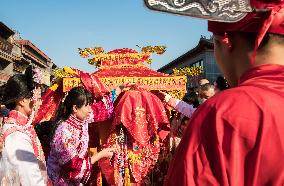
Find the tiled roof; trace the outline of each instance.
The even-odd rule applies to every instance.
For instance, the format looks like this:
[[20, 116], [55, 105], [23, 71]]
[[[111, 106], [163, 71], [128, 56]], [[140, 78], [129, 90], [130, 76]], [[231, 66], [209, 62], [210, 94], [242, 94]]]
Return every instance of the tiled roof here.
[[26, 45], [30, 47], [34, 50], [44, 58], [49, 61], [51, 61], [51, 59], [43, 52], [38, 48], [31, 42], [28, 40], [16, 40], [17, 43], [22, 45]]
[[16, 33], [15, 32], [2, 22], [0, 20], [0, 35], [6, 39], [12, 35]]
[[205, 37], [201, 37], [197, 46], [190, 50], [184, 54], [180, 56], [174, 60], [157, 70], [158, 72], [162, 72], [166, 70], [171, 68], [171, 67], [184, 61], [184, 59], [186, 59], [190, 57], [195, 55], [197, 53], [204, 50], [205, 49], [214, 49], [213, 40], [211, 39], [206, 39]]

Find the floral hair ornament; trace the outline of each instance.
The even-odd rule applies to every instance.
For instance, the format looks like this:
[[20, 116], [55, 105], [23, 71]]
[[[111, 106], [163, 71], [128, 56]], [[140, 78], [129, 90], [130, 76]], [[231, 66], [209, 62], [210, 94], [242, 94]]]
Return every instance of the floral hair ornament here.
[[64, 97], [63, 97], [61, 102], [64, 103], [66, 98], [68, 95], [69, 91], [65, 93]]
[[33, 67], [33, 76], [34, 82], [35, 82], [40, 85], [41, 84], [43, 84], [43, 74], [41, 70], [39, 68]]
[[[68, 97], [69, 91], [67, 91], [61, 101], [61, 104], [64, 105], [64, 103], [66, 99], [67, 95]], [[64, 113], [66, 113], [66, 107], [63, 106], [63, 114]]]
[[41, 99], [41, 90], [40, 85], [44, 84], [43, 83], [43, 74], [41, 70], [39, 68], [32, 66], [31, 69], [32, 67], [32, 71], [33, 77], [32, 75], [33, 81], [35, 84], [34, 88], [32, 92], [33, 92], [33, 96], [32, 99], [33, 101], [37, 101]]

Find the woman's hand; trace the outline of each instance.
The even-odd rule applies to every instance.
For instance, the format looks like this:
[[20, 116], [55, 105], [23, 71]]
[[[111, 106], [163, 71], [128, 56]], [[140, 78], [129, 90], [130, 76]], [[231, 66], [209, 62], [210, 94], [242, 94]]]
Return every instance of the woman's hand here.
[[98, 153], [100, 156], [100, 158], [111, 158], [114, 154], [116, 151], [116, 149], [114, 148], [106, 148], [104, 149]]
[[116, 97], [118, 97], [121, 92], [127, 91], [132, 89], [136, 89], [134, 88], [138, 87], [137, 84], [133, 83], [125, 83], [127, 84], [122, 84], [116, 87], [115, 90]]
[[92, 156], [91, 159], [91, 163], [93, 164], [99, 160], [103, 158], [111, 158], [117, 150], [116, 148], [106, 148], [104, 149], [98, 153]]

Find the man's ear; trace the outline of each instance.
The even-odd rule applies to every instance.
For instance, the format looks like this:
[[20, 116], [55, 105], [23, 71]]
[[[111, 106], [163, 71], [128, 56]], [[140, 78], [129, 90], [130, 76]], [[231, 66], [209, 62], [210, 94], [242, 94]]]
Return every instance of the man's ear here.
[[234, 48], [234, 37], [230, 34], [227, 35], [228, 39], [228, 43], [227, 43], [229, 51], [231, 52]]
[[230, 52], [232, 51], [233, 47], [233, 39], [234, 39], [232, 35], [231, 34], [227, 34], [226, 31], [223, 36], [223, 34], [221, 35], [215, 34], [214, 36], [216, 40], [216, 42], [220, 44], [221, 46], [222, 44], [222, 48], [226, 49]]
[[233, 42], [234, 44], [233, 40], [234, 42], [234, 38], [232, 34], [229, 34], [225, 33], [223, 37], [222, 42], [224, 44], [230, 53], [232, 51], [234, 47]]

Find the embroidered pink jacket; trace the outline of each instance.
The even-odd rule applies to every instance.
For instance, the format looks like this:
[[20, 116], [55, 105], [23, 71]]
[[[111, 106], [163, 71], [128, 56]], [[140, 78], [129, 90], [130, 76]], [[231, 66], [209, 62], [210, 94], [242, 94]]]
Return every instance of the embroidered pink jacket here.
[[[17, 175], [19, 177], [19, 181], [22, 186], [45, 186], [47, 181], [45, 160], [39, 139], [38, 139], [35, 131], [31, 123], [32, 118], [30, 118], [15, 110], [9, 112], [9, 117], [5, 118], [5, 122], [3, 126], [3, 132], [2, 136], [4, 145], [2, 153], [2, 157], [3, 163], [1, 169], [5, 168], [5, 175], [11, 179], [16, 179]], [[12, 170], [16, 172], [15, 178], [13, 176], [9, 175], [8, 170]]]
[[193, 105], [191, 105], [181, 100], [176, 99], [174, 98], [170, 98], [170, 100], [166, 103], [169, 105], [174, 108], [179, 112], [189, 118], [191, 118], [193, 114], [196, 109], [197, 108], [193, 108]]
[[91, 158], [88, 153], [88, 144], [89, 140], [88, 127], [88, 123], [91, 123], [105, 120], [109, 118], [113, 110], [113, 106], [110, 97], [106, 97], [101, 101], [93, 104], [92, 109], [93, 111], [88, 119], [84, 121], [80, 120], [73, 115], [72, 115], [65, 121], [60, 124], [56, 130], [51, 144], [51, 148], [48, 159], [48, 174], [54, 185], [63, 186], [67, 186], [78, 185], [87, 183], [90, 176], [92, 167], [91, 162]]

